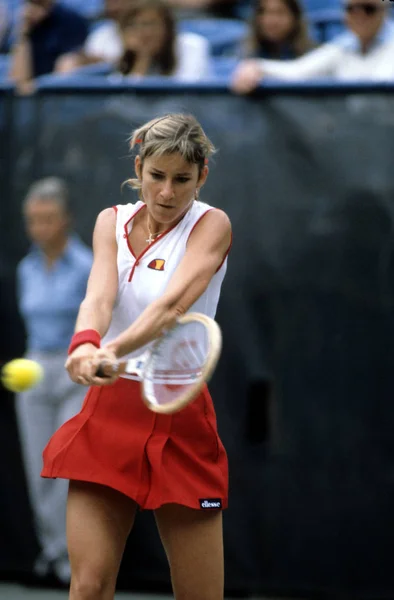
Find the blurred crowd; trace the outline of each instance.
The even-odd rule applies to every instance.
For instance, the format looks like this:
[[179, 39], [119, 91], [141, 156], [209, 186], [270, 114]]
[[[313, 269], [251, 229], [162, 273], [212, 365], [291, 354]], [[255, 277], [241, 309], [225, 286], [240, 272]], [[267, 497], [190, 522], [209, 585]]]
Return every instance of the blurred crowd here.
[[0, 0], [0, 76], [13, 81], [20, 91], [27, 93], [33, 91], [38, 78], [49, 75], [58, 76], [106, 77], [115, 80], [148, 77], [169, 77], [179, 81], [188, 82], [226, 78], [234, 92], [249, 93], [265, 78], [300, 80], [323, 77], [345, 80], [394, 80], [394, 40], [393, 3], [388, 0], [328, 0], [322, 4], [320, 0], [257, 0], [254, 4], [249, 0], [92, 0], [79, 3], [69, 0]]

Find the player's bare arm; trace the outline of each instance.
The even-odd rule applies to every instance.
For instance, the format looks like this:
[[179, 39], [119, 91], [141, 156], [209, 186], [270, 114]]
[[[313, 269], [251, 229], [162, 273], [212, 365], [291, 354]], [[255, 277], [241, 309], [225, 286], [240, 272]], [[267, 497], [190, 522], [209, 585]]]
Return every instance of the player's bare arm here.
[[117, 338], [105, 347], [119, 357], [135, 350], [156, 338], [165, 330], [173, 325], [176, 319], [187, 311], [205, 291], [214, 275], [222, 263], [231, 243], [231, 225], [228, 217], [223, 211], [213, 210], [206, 214], [196, 227], [190, 236], [185, 255], [174, 274], [164, 294], [158, 299], [150, 304], [135, 322]]
[[[88, 282], [86, 295], [80, 307], [75, 330], [77, 332], [87, 329], [95, 329], [103, 337], [107, 331], [112, 317], [112, 311], [118, 288], [118, 281], [116, 263], [117, 247], [115, 234], [116, 220], [115, 210], [110, 208], [102, 211], [97, 218], [93, 236], [93, 249], [94, 259]], [[92, 344], [84, 344], [76, 348], [67, 361], [66, 366], [71, 378], [78, 383], [88, 384], [88, 379], [92, 374], [92, 368], [88, 361], [96, 352], [96, 347]]]
[[112, 311], [118, 290], [118, 279], [116, 263], [117, 247], [115, 231], [116, 225], [116, 215], [113, 208], [102, 210], [97, 219], [93, 235], [93, 253], [94, 259], [88, 282], [86, 296], [81, 305], [76, 324], [76, 332], [89, 328], [97, 330], [102, 338], [107, 331], [112, 317]]

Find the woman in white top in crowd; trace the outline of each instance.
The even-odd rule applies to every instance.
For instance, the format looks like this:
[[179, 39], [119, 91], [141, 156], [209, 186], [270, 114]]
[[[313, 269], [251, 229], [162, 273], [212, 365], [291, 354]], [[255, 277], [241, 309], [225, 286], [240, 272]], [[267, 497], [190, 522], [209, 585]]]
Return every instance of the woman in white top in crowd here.
[[144, 76], [149, 75], [157, 75], [172, 76], [182, 80], [195, 80], [209, 74], [209, 56], [205, 41], [201, 44], [202, 37], [191, 34], [177, 35], [174, 18], [170, 9], [163, 0], [136, 0], [120, 19], [119, 30], [122, 47], [122, 54], [118, 66], [118, 71], [124, 75]]
[[69, 73], [82, 66], [102, 62], [110, 64], [116, 69], [121, 65], [120, 72], [127, 74], [136, 74], [141, 75], [156, 74], [172, 76], [180, 81], [198, 81], [210, 75], [211, 69], [209, 42], [202, 36], [190, 32], [177, 33], [174, 16], [170, 7], [162, 0], [137, 0], [129, 4], [124, 0], [119, 0], [119, 9], [110, 20], [105, 21], [90, 34], [82, 52], [65, 55], [57, 66], [58, 72]]
[[238, 67], [233, 76], [232, 89], [238, 93], [248, 93], [255, 89], [264, 77], [271, 77], [294, 81], [319, 77], [332, 77], [338, 80], [358, 80], [387, 81], [394, 80], [394, 25], [388, 18], [388, 4], [378, 0], [347, 0], [344, 6], [346, 23], [348, 31], [304, 56], [291, 61], [261, 60], [245, 60]]
[[296, 58], [313, 49], [316, 45], [310, 37], [301, 4], [298, 0], [258, 0], [255, 4], [254, 12], [250, 26], [250, 31], [246, 46], [246, 52], [245, 57], [254, 58], [276, 59], [283, 60]]

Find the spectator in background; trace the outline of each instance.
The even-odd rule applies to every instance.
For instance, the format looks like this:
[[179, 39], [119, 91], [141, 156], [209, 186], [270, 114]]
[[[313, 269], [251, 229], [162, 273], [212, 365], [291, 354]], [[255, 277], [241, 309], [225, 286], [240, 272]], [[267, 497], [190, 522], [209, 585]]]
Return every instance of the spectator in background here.
[[113, 34], [113, 30], [120, 21], [123, 13], [127, 11], [135, 0], [105, 0], [105, 8], [104, 17], [108, 20], [96, 28], [90, 33], [85, 43], [83, 51], [86, 65], [90, 62], [98, 62], [103, 60], [103, 52], [106, 62], [116, 62], [119, 58], [119, 51], [114, 52], [114, 46], [112, 42]]
[[122, 45], [122, 55], [118, 65], [118, 71], [125, 76], [137, 76], [156, 75], [173, 76], [180, 80], [197, 80], [209, 74], [209, 56], [208, 43], [202, 38], [194, 34], [182, 34], [176, 35], [175, 24], [172, 14], [166, 3], [161, 0], [135, 0], [131, 9], [122, 16], [119, 28]]
[[17, 396], [16, 410], [27, 481], [37, 534], [42, 551], [36, 562], [35, 569], [36, 575], [44, 577], [52, 573], [64, 583], [68, 583], [70, 575], [65, 536], [65, 514], [67, 486], [63, 480], [43, 480], [40, 476], [42, 464], [42, 451], [54, 431], [63, 423], [79, 412], [85, 392], [84, 388], [72, 383], [64, 367], [80, 303], [85, 296], [87, 281], [92, 261], [92, 253], [77, 236], [70, 234], [70, 218], [67, 187], [63, 181], [53, 176], [39, 181], [32, 185], [28, 192], [23, 209], [28, 235], [35, 245], [18, 266], [17, 277], [18, 304], [27, 334], [27, 357], [37, 361], [44, 367], [45, 379], [36, 387]]
[[76, 68], [86, 65], [100, 62], [115, 63], [119, 60], [121, 53], [121, 43], [118, 28], [122, 15], [131, 5], [134, 0], [105, 0], [105, 8], [101, 22], [90, 32], [81, 51], [67, 54], [59, 61], [59, 70], [66, 73], [72, 71]]
[[58, 59], [64, 54], [82, 47], [88, 34], [88, 22], [83, 16], [64, 5], [53, 0], [26, 0], [23, 5], [17, 28], [16, 37], [12, 49], [12, 58], [11, 77], [20, 87], [22, 91], [30, 91], [34, 78], [55, 71]]
[[[210, 59], [209, 44], [206, 39], [193, 33], [184, 33], [176, 34], [175, 22], [171, 11], [164, 0], [133, 0], [131, 8], [119, 15], [117, 22], [113, 21], [105, 23], [102, 27], [102, 36], [107, 42], [101, 47], [102, 61], [110, 61], [117, 72], [123, 75], [133, 75], [137, 76], [156, 75], [172, 76], [179, 80], [186, 81], [196, 81], [202, 79], [210, 74]], [[63, 72], [71, 71], [79, 61], [69, 56], [62, 62]]]
[[275, 59], [291, 59], [301, 56], [312, 49], [315, 45], [308, 32], [308, 28], [299, 0], [260, 0], [256, 3], [251, 25], [251, 32], [247, 44], [246, 53], [248, 57]]
[[238, 93], [248, 93], [257, 87], [263, 77], [274, 77], [286, 80], [300, 80], [323, 76], [330, 77], [340, 80], [358, 80], [385, 81], [394, 80], [394, 24], [388, 18], [389, 4], [380, 0], [348, 0], [344, 3], [345, 21], [348, 31], [302, 57], [289, 61], [261, 60], [245, 60], [239, 65], [234, 74], [231, 88]]

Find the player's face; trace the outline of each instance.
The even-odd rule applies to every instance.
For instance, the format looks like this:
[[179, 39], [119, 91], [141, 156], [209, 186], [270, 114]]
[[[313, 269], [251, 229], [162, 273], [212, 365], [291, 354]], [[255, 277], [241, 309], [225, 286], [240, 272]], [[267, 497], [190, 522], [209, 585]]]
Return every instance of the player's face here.
[[367, 42], [373, 39], [381, 27], [387, 11], [382, 0], [347, 0], [345, 5], [346, 17], [346, 22], [349, 28], [360, 38], [361, 42]]
[[63, 240], [67, 233], [69, 223], [69, 219], [60, 205], [55, 201], [44, 201], [38, 198], [36, 199], [32, 198], [28, 203], [25, 208], [24, 214], [26, 227], [28, 235], [32, 241], [44, 250], [56, 246], [59, 242]]
[[170, 225], [180, 219], [187, 211], [194, 201], [196, 189], [202, 186], [206, 179], [209, 170], [206, 166], [199, 177], [199, 168], [197, 164], [187, 162], [180, 154], [169, 154], [164, 156], [146, 158], [141, 169], [141, 162], [138, 155], [135, 164], [137, 175], [142, 183], [142, 196], [153, 219], [158, 223]]

